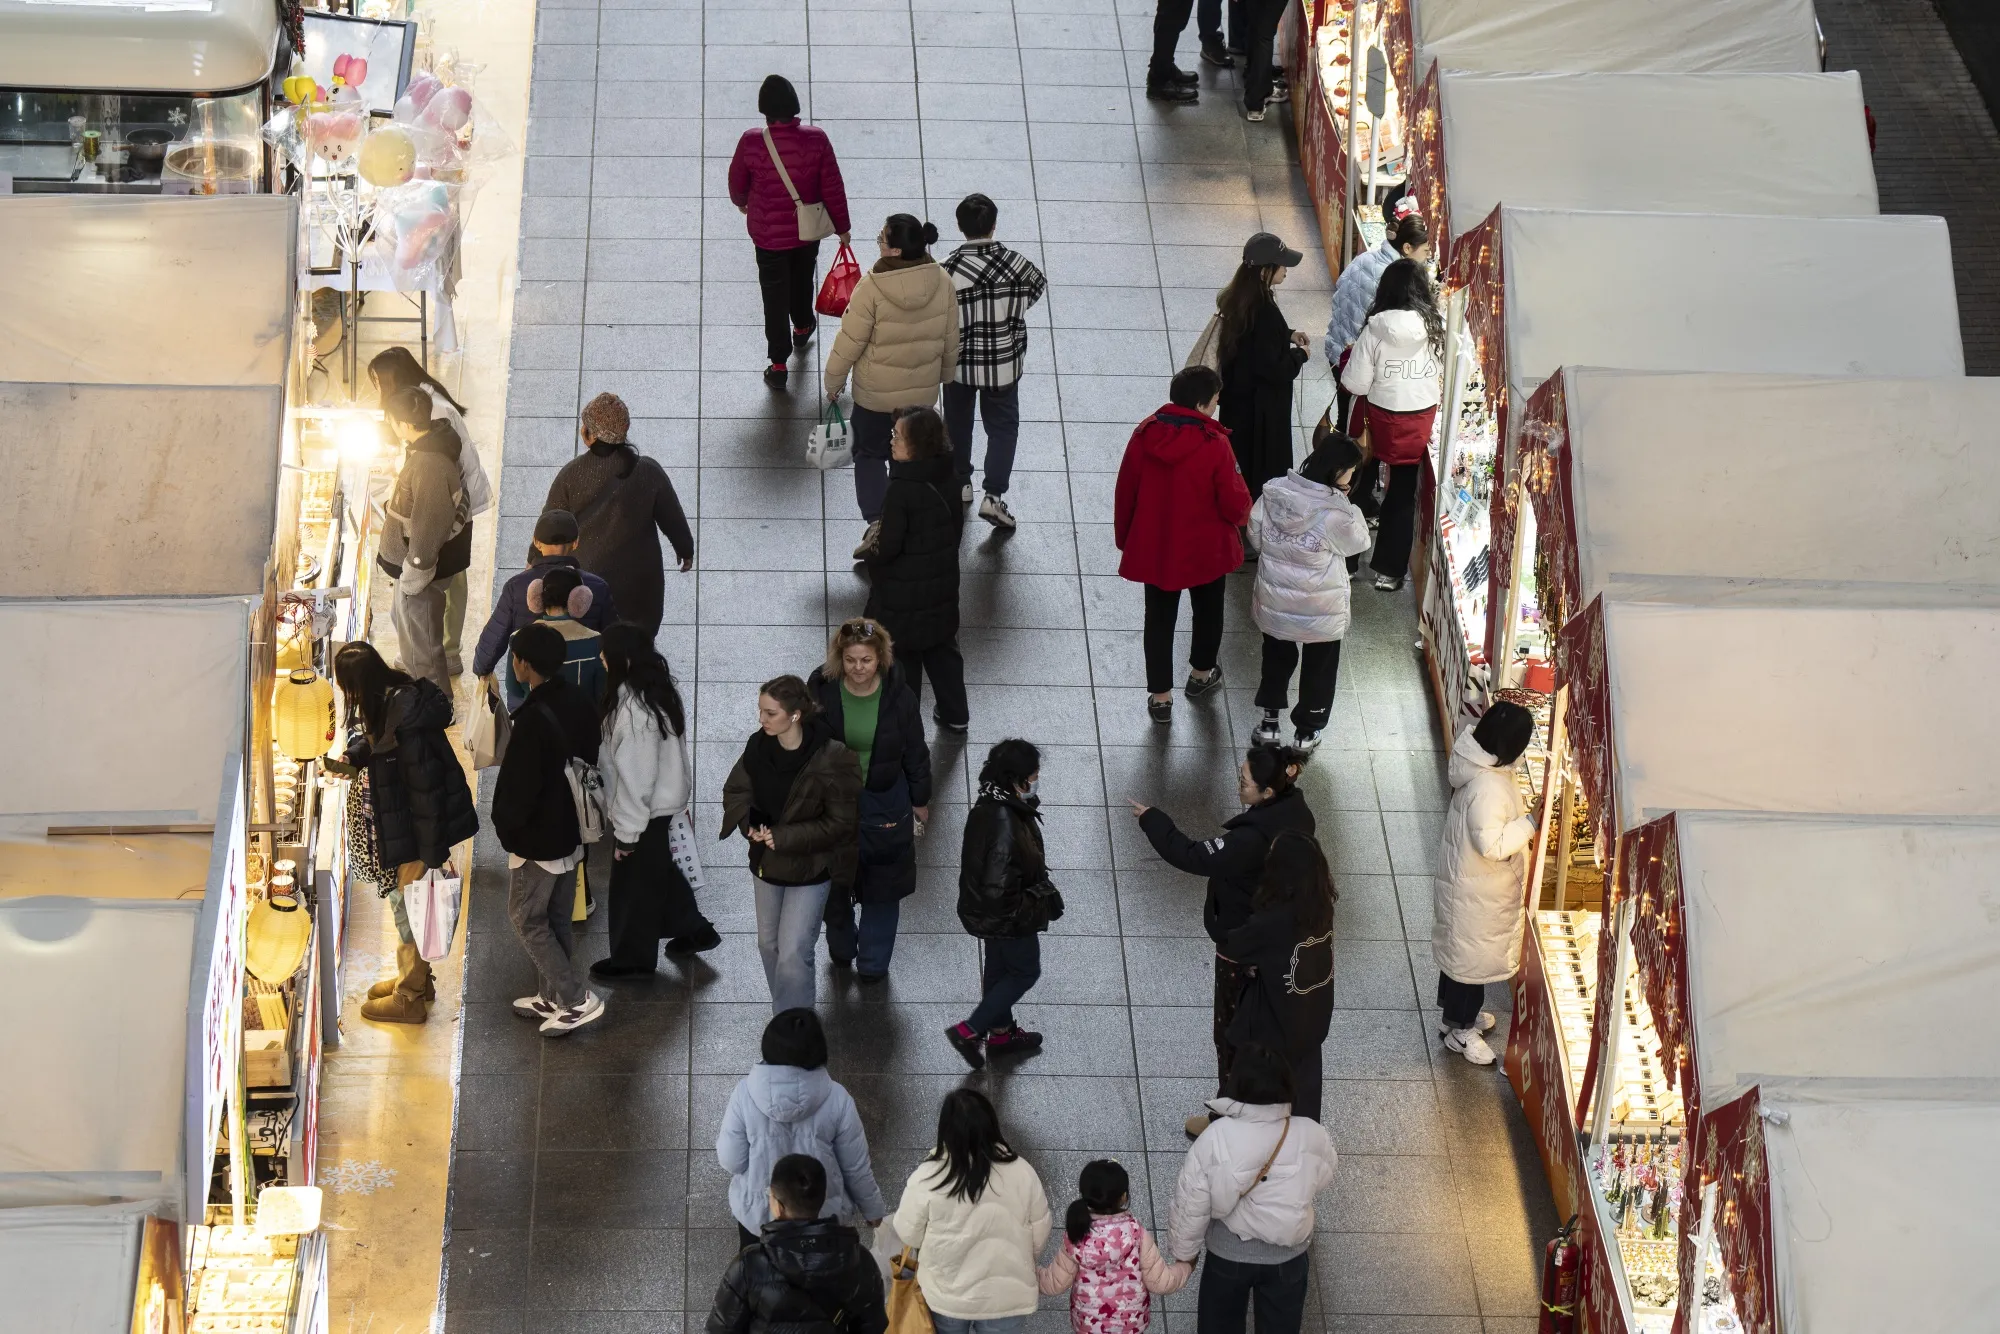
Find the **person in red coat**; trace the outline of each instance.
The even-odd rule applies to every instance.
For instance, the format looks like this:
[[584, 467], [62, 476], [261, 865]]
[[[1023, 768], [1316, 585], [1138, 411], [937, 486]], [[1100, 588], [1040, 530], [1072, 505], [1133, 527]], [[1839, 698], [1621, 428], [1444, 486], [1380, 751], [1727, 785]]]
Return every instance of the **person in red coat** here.
[[1122, 578], [1145, 584], [1144, 641], [1150, 716], [1157, 723], [1169, 723], [1172, 716], [1173, 643], [1181, 591], [1188, 590], [1194, 628], [1185, 693], [1191, 701], [1218, 690], [1223, 680], [1217, 657], [1222, 633], [1225, 578], [1244, 560], [1239, 533], [1253, 505], [1225, 428], [1215, 421], [1223, 385], [1216, 371], [1196, 365], [1177, 373], [1170, 384], [1170, 402], [1138, 426], [1127, 446], [1116, 482], [1114, 528]]
[[[755, 247], [769, 362], [763, 378], [773, 389], [785, 386], [790, 355], [805, 348], [816, 330], [814, 282], [819, 240], [801, 241], [793, 190], [799, 203], [823, 203], [843, 246], [850, 244], [850, 219], [844, 185], [830, 140], [823, 130], [800, 122], [801, 105], [792, 83], [775, 73], [763, 80], [757, 105], [767, 122], [764, 127], [743, 132], [727, 173], [731, 200], [748, 219], [748, 231]], [[790, 180], [790, 190], [773, 159], [774, 150]]]

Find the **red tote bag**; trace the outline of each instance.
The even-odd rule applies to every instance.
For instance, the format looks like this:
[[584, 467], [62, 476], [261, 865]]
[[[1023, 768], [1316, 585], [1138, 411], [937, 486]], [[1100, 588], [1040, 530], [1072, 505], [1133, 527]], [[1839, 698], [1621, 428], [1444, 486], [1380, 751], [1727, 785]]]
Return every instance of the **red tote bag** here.
[[842, 244], [819, 291], [814, 308], [821, 314], [834, 317], [843, 316], [863, 271], [850, 246]]

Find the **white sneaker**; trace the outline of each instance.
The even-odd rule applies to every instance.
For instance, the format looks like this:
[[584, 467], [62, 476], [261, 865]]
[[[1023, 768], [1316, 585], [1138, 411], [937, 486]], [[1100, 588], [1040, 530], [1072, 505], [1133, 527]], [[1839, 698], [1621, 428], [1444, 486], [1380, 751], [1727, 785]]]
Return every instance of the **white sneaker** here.
[[1282, 743], [1282, 728], [1279, 713], [1266, 710], [1253, 733], [1252, 745], [1277, 745]]
[[1478, 1032], [1483, 1033], [1493, 1030], [1497, 1024], [1497, 1017], [1490, 1012], [1481, 1011], [1475, 1022], [1475, 1027]]
[[1011, 531], [1017, 527], [1017, 522], [1007, 505], [1003, 497], [989, 492], [984, 497], [979, 509], [979, 517], [999, 529]]
[[604, 1002], [596, 993], [586, 989], [585, 999], [579, 1004], [559, 1011], [541, 1025], [540, 1032], [546, 1036], [563, 1036], [603, 1016], [606, 1007]]
[[1266, 118], [1266, 114], [1265, 109], [1261, 107], [1253, 110], [1246, 110], [1245, 119], [1250, 122], [1263, 122]]
[[561, 1012], [561, 1007], [538, 995], [516, 999], [511, 1003], [515, 1012], [523, 1017], [540, 1021], [546, 1021]]
[[969, 506], [975, 498], [974, 487], [970, 480], [962, 484], [961, 503]]
[[1292, 749], [1309, 756], [1315, 752], [1321, 741], [1321, 734], [1318, 730], [1312, 731], [1295, 730], [1295, 734]]
[[1481, 1066], [1491, 1066], [1495, 1061], [1497, 1056], [1478, 1031], [1472, 1029], [1448, 1030], [1444, 1036], [1444, 1044], [1448, 1049], [1461, 1053], [1471, 1063]]
[[1376, 590], [1388, 592], [1399, 591], [1404, 582], [1403, 578], [1384, 575], [1378, 573], [1373, 580], [1373, 586]]

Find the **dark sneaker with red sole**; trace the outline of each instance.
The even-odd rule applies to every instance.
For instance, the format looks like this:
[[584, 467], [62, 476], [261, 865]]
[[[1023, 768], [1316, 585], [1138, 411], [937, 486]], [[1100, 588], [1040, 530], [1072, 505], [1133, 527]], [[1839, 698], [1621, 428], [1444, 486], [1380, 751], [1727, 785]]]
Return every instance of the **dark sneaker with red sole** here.
[[1016, 1056], [1026, 1056], [1038, 1053], [1043, 1045], [1043, 1034], [1017, 1028], [989, 1033], [986, 1043], [986, 1052], [989, 1057]]
[[984, 1068], [985, 1060], [981, 1040], [964, 1022], [947, 1027], [945, 1034], [946, 1038], [971, 1069], [976, 1071]]

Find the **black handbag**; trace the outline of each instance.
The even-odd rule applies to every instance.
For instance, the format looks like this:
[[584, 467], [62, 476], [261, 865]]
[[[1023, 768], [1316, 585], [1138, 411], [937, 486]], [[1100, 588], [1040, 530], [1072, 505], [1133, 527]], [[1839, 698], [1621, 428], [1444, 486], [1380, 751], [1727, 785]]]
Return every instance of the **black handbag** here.
[[914, 813], [907, 779], [899, 774], [890, 788], [878, 791], [864, 788], [859, 795], [859, 860], [862, 867], [895, 865], [903, 860], [914, 845]]

